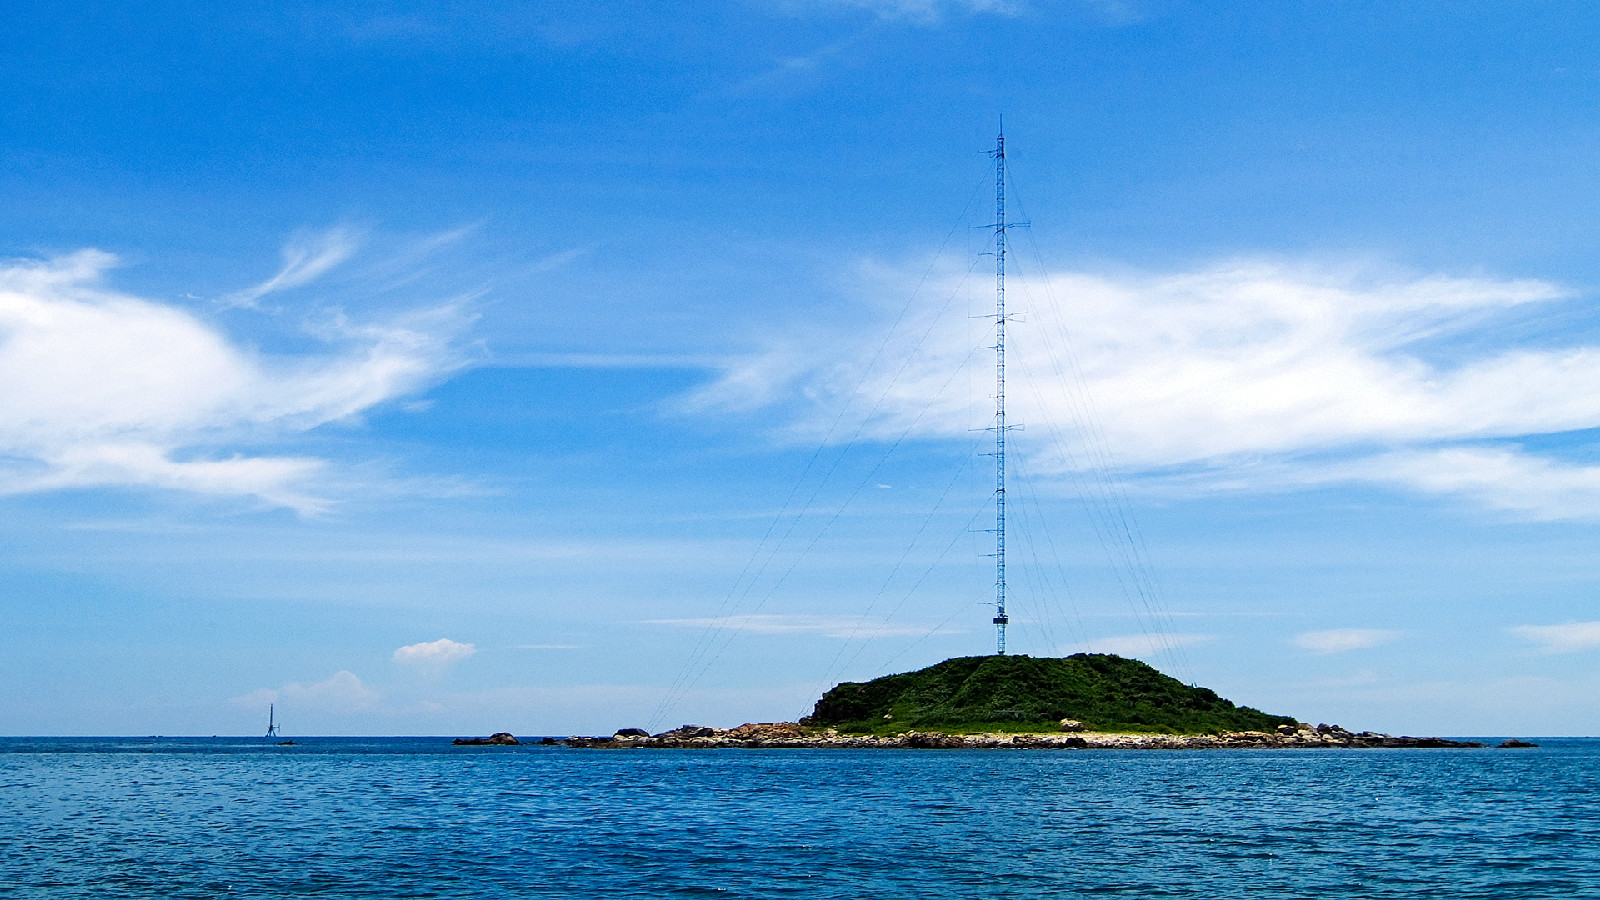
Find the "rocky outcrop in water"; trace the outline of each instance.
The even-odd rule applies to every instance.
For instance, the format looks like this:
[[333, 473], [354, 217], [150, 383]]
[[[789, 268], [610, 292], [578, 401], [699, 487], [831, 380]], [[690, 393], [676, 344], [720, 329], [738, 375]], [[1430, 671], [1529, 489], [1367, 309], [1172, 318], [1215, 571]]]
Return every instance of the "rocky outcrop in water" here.
[[461, 746], [519, 745], [520, 741], [510, 733], [500, 732], [485, 738], [481, 737], [473, 738], [458, 738], [452, 741], [452, 745]]
[[625, 729], [610, 737], [571, 737], [562, 742], [568, 747], [602, 749], [822, 748], [843, 749], [1285, 749], [1308, 748], [1464, 748], [1485, 746], [1477, 742], [1460, 742], [1434, 737], [1394, 736], [1371, 732], [1352, 733], [1335, 725], [1285, 725], [1272, 732], [1258, 731], [1223, 732], [1215, 735], [1176, 735], [1137, 733], [996, 733], [954, 734], [932, 731], [913, 731], [892, 735], [850, 735], [831, 729], [808, 729], [797, 723], [748, 723], [729, 730], [689, 725], [651, 736], [638, 729]]

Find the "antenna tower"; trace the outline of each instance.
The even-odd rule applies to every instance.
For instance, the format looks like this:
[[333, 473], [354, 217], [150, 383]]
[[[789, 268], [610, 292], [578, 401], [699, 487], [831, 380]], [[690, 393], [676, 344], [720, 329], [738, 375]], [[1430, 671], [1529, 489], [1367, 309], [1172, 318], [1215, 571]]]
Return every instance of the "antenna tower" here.
[[279, 728], [275, 722], [275, 704], [269, 704], [269, 726], [266, 734], [267, 738], [279, 736]]
[[993, 156], [996, 163], [996, 216], [995, 221], [996, 299], [995, 329], [996, 375], [995, 449], [996, 471], [995, 503], [996, 507], [996, 546], [995, 617], [997, 655], [1006, 655], [1006, 630], [1009, 620], [1006, 609], [1006, 445], [1007, 426], [1005, 399], [1006, 375], [1006, 322], [1005, 270], [1007, 246], [1007, 227], [1005, 201], [1005, 143], [1002, 120]]

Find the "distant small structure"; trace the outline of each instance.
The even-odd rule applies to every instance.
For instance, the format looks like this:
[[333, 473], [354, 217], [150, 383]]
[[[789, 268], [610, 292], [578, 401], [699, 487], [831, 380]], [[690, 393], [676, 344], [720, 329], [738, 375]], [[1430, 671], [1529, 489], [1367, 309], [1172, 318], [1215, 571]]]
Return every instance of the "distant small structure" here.
[[269, 704], [269, 725], [265, 736], [269, 738], [274, 738], [279, 736], [279, 727], [275, 721], [275, 704]]

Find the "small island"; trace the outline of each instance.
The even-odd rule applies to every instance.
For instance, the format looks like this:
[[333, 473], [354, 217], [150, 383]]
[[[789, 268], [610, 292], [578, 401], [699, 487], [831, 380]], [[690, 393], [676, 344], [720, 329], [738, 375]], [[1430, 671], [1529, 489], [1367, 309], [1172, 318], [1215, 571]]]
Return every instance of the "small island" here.
[[1296, 719], [1237, 706], [1209, 689], [1186, 685], [1142, 662], [1109, 654], [1082, 653], [1063, 658], [1040, 658], [1016, 655], [953, 658], [918, 671], [882, 677], [866, 683], [843, 683], [825, 693], [801, 724], [831, 727], [850, 733], [884, 734], [918, 730], [954, 731], [960, 733], [1058, 731], [1062, 719], [1080, 723], [1079, 731], [1214, 734], [1229, 731], [1272, 731], [1282, 725], [1296, 725]]
[[571, 737], [562, 743], [580, 748], [706, 748], [725, 747], [938, 748], [1147, 749], [1359, 747], [1482, 747], [1482, 743], [1348, 731], [1336, 725], [1306, 723], [1237, 705], [1206, 688], [1186, 685], [1139, 661], [1108, 654], [1081, 653], [1062, 658], [1041, 658], [1019, 655], [954, 658], [917, 671], [886, 676], [863, 683], [843, 683], [826, 692], [800, 722], [750, 723], [729, 730], [690, 725], [653, 735], [640, 728], [624, 728], [608, 737]]

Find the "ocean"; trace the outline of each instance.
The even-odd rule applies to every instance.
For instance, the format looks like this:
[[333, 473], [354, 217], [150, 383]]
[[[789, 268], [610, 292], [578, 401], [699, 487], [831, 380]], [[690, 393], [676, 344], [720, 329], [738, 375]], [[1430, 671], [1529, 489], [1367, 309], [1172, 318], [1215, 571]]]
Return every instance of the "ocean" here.
[[263, 739], [6, 738], [0, 746], [0, 897], [94, 898], [329, 897], [413, 898], [514, 897], [944, 898], [1131, 897], [1549, 898], [1600, 897], [1600, 739], [1545, 739], [1538, 749], [1097, 751], [585, 750], [543, 746], [452, 748], [447, 738], [299, 738], [291, 748]]

